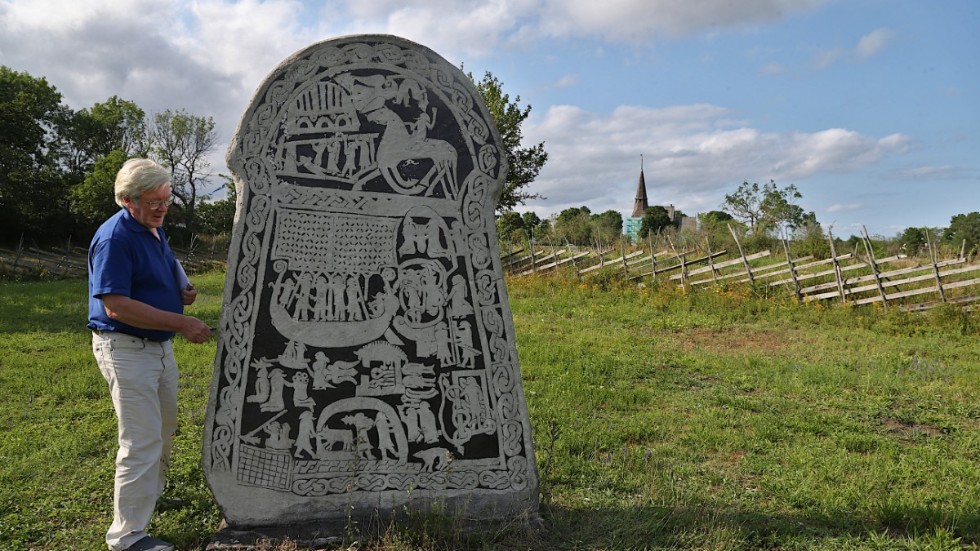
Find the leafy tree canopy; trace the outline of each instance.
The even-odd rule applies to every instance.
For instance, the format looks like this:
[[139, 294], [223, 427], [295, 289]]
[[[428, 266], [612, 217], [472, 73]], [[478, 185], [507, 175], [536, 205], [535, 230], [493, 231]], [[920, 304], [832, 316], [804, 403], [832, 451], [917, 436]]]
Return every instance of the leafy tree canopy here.
[[472, 74], [467, 73], [483, 97], [500, 134], [509, 169], [505, 186], [497, 205], [497, 211], [509, 211], [531, 199], [542, 198], [539, 194], [529, 192], [527, 188], [537, 176], [549, 157], [542, 142], [528, 147], [522, 147], [523, 136], [521, 126], [531, 113], [531, 106], [520, 107], [521, 97], [517, 96], [512, 100], [503, 90], [503, 83], [488, 70], [481, 81], [476, 81]]
[[776, 231], [785, 226], [793, 230], [804, 228], [806, 212], [794, 201], [803, 197], [794, 185], [790, 184], [780, 189], [773, 180], [761, 187], [756, 183], [743, 182], [733, 194], [726, 195], [722, 208], [736, 219], [746, 224], [753, 234], [763, 234]]
[[975, 211], [967, 214], [960, 214], [954, 215], [951, 219], [949, 227], [944, 232], [942, 238], [943, 241], [953, 246], [962, 246], [965, 240], [965, 247], [966, 251], [974, 251], [980, 244], [980, 212]]
[[0, 65], [0, 211], [4, 214], [0, 219], [0, 235], [15, 239], [22, 234], [41, 234], [66, 225], [67, 197], [58, 175], [57, 164], [47, 144], [64, 109], [61, 105], [61, 94], [43, 78], [36, 78], [26, 73], [15, 71]]
[[649, 207], [644, 211], [644, 215], [641, 221], [641, 225], [638, 234], [639, 238], [644, 239], [653, 234], [655, 234], [666, 228], [671, 227], [673, 223], [666, 208], [658, 205]]

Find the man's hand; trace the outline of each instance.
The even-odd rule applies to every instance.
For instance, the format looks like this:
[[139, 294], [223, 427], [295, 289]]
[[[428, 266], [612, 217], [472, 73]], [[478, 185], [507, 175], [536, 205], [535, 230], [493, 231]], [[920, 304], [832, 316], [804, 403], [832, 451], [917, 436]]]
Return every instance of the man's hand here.
[[196, 299], [197, 294], [197, 290], [192, 284], [188, 283], [188, 284], [185, 288], [181, 290], [181, 295], [183, 305], [189, 305], [193, 304]]
[[185, 315], [185, 322], [179, 332], [191, 343], [202, 343], [207, 341], [213, 333], [209, 326], [196, 318]]

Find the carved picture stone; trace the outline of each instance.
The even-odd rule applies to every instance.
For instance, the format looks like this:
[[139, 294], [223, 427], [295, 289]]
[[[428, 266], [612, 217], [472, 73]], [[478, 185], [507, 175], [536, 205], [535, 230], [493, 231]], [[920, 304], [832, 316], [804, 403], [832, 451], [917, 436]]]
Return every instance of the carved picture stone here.
[[363, 34], [314, 44], [281, 64], [262, 82], [242, 119], [227, 156], [238, 190], [238, 208], [230, 252], [218, 347], [204, 431], [203, 470], [229, 526], [249, 527], [369, 516], [409, 508], [441, 507], [475, 518], [508, 518], [536, 512], [538, 481], [514, 338], [514, 330], [497, 249], [494, 210], [506, 176], [505, 150], [490, 114], [470, 78], [429, 49], [397, 37]]

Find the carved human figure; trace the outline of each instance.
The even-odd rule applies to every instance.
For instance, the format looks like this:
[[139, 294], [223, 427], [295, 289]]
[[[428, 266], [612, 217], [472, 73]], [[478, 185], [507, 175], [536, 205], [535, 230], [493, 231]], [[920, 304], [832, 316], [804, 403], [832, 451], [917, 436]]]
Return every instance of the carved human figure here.
[[482, 426], [486, 419], [486, 414], [482, 394], [482, 389], [478, 380], [474, 377], [464, 377], [459, 380], [462, 390], [462, 400], [464, 408], [469, 411], [470, 417], [474, 422], [475, 426]]
[[456, 343], [459, 354], [461, 367], [471, 368], [475, 367], [475, 357], [478, 352], [472, 345], [473, 341], [471, 326], [468, 321], [463, 320], [458, 323], [456, 329]]
[[329, 277], [328, 291], [330, 296], [329, 300], [331, 317], [327, 319], [338, 321], [345, 319], [345, 305], [344, 296], [346, 288], [346, 282], [343, 274], [331, 274]]
[[427, 257], [432, 258], [447, 257], [449, 256], [446, 248], [442, 246], [441, 237], [443, 231], [435, 218], [431, 218], [425, 224], [421, 226], [420, 231], [425, 244], [424, 251], [427, 251]]
[[296, 448], [293, 456], [300, 459], [302, 452], [308, 454], [310, 458], [316, 458], [316, 453], [313, 446], [317, 439], [316, 434], [313, 412], [308, 409], [300, 413], [300, 418], [296, 440]]
[[423, 300], [423, 294], [420, 279], [418, 272], [412, 271], [407, 271], [400, 283], [400, 289], [406, 303], [406, 309], [405, 316], [411, 323], [418, 323], [421, 321]]
[[413, 139], [424, 139], [429, 131], [434, 128], [437, 109], [432, 107], [432, 116], [430, 117], [428, 113], [424, 111], [422, 111], [412, 126], [411, 132]]
[[343, 417], [342, 422], [354, 427], [356, 441], [355, 446], [358, 457], [367, 460], [375, 460], [373, 453], [373, 447], [370, 442], [369, 432], [374, 426], [374, 421], [362, 413], [358, 413]]
[[461, 318], [473, 314], [473, 309], [467, 299], [466, 283], [462, 275], [456, 274], [451, 279], [451, 286], [448, 295], [447, 300], [449, 304], [449, 316], [452, 318]]
[[290, 425], [287, 423], [280, 423], [276, 421], [272, 421], [263, 429], [268, 435], [266, 442], [266, 448], [277, 450], [288, 450], [292, 444], [292, 440], [289, 435], [290, 433]]
[[397, 407], [401, 419], [406, 428], [406, 433], [407, 439], [411, 442], [418, 442], [422, 440], [422, 436], [419, 425], [418, 405], [402, 405]]
[[423, 438], [426, 443], [433, 443], [438, 441], [438, 430], [435, 417], [428, 402], [422, 401], [419, 406], [418, 412], [420, 428]]
[[374, 421], [378, 436], [378, 449], [382, 460], [387, 458], [389, 453], [393, 458], [397, 459], [398, 455], [391, 438], [393, 432], [393, 428], [388, 418], [384, 413], [379, 411], [376, 416]]
[[294, 374], [291, 382], [287, 384], [293, 388], [293, 403], [296, 408], [313, 408], [316, 404], [315, 400], [309, 397], [308, 389], [310, 380], [309, 375], [305, 372], [301, 371]]
[[366, 309], [357, 275], [352, 275], [347, 278], [346, 287], [347, 312], [348, 314], [347, 319], [350, 321], [363, 321], [366, 317]]
[[348, 139], [344, 143], [344, 157], [345, 155], [344, 164], [341, 173], [344, 176], [350, 176], [354, 174], [357, 168], [356, 157], [356, 143]]
[[258, 403], [262, 404], [268, 400], [270, 392], [270, 387], [269, 376], [266, 368], [271, 364], [262, 360], [255, 360], [252, 365], [257, 369], [255, 377], [255, 384], [254, 393], [245, 400], [250, 403]]
[[445, 292], [439, 284], [439, 277], [436, 271], [430, 266], [425, 266], [421, 275], [424, 305], [426, 314], [430, 316], [435, 316], [439, 313], [446, 302]]
[[449, 334], [449, 330], [445, 321], [440, 321], [435, 328], [435, 340], [437, 353], [437, 357], [443, 366], [449, 366], [456, 364], [453, 352], [454, 347]]
[[425, 234], [423, 230], [423, 226], [414, 222], [413, 218], [409, 217], [404, 220], [402, 231], [403, 242], [398, 252], [402, 255], [412, 255], [418, 253], [425, 253], [427, 242]]
[[327, 383], [327, 366], [330, 360], [323, 351], [316, 353], [311, 367], [313, 390], [321, 390], [333, 387]]
[[327, 280], [324, 274], [317, 274], [315, 278], [314, 289], [315, 287], [315, 294], [313, 310], [313, 318], [317, 321], [322, 321], [326, 319], [328, 305], [327, 294], [328, 296]]
[[311, 308], [311, 293], [313, 286], [312, 275], [304, 271], [298, 278], [298, 285], [296, 293], [296, 308], [293, 317], [301, 321], [308, 321]]
[[343, 136], [341, 133], [340, 139], [334, 139], [329, 141], [327, 147], [327, 162], [326, 171], [330, 174], [335, 175], [339, 173], [340, 169], [338, 164]]
[[270, 391], [268, 398], [260, 407], [261, 411], [266, 412], [276, 412], [283, 411], [285, 407], [283, 400], [283, 392], [286, 381], [284, 373], [281, 369], [273, 369], [269, 376]]
[[278, 288], [279, 293], [275, 301], [284, 308], [288, 308], [292, 300], [295, 289], [295, 282], [290, 278], [282, 282], [282, 283]]

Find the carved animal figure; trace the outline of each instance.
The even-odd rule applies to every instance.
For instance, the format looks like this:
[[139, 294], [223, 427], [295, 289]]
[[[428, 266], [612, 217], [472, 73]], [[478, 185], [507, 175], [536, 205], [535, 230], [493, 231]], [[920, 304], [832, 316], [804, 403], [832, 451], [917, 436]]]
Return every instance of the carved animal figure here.
[[[383, 106], [364, 115], [370, 120], [386, 126], [377, 149], [377, 163], [386, 180], [402, 193], [413, 193], [426, 192], [430, 194], [440, 182], [447, 197], [453, 199], [459, 190], [456, 180], [457, 151], [446, 141], [433, 139], [409, 133], [403, 120], [389, 108]], [[405, 180], [399, 171], [399, 165], [405, 161], [430, 160], [433, 166], [425, 176], [415, 181]]]
[[352, 451], [354, 448], [354, 438], [352, 430], [342, 429], [323, 428], [317, 434], [319, 441], [323, 443], [320, 451], [331, 451], [333, 447], [336, 443], [342, 443], [342, 451]]
[[450, 451], [445, 448], [439, 447], [434, 447], [414, 453], [413, 456], [423, 461], [423, 471], [432, 472], [436, 470], [444, 470], [452, 460], [452, 455]]

